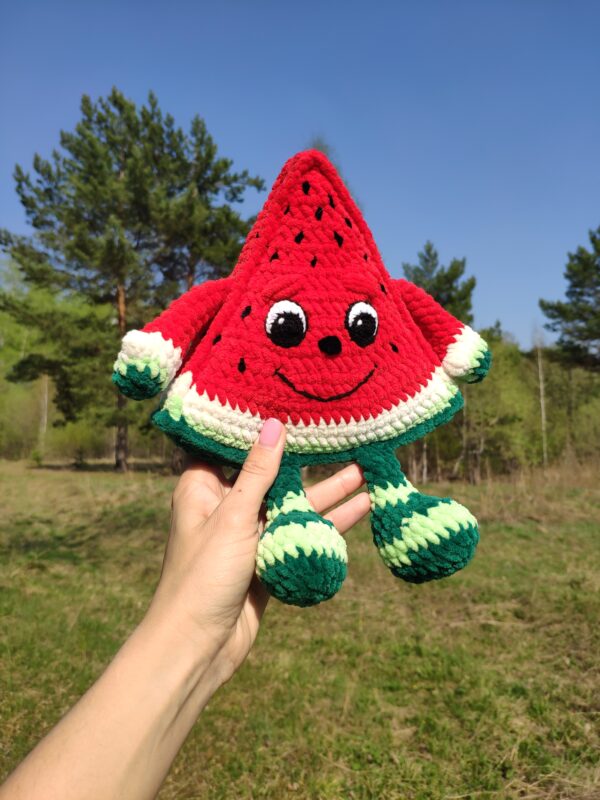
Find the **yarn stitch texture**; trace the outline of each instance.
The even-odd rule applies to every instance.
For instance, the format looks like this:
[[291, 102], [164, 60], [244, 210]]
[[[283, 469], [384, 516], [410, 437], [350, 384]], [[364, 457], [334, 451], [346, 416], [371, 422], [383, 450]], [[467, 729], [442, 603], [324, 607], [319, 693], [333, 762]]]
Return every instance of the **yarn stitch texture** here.
[[277, 416], [287, 427], [286, 449], [278, 477], [267, 495], [267, 524], [259, 542], [256, 572], [272, 593], [284, 602], [305, 606], [321, 602], [337, 593], [346, 575], [346, 545], [334, 527], [309, 506], [300, 479], [300, 468], [308, 464], [356, 461], [363, 468], [371, 500], [373, 538], [381, 556], [394, 575], [415, 583], [450, 575], [470, 561], [479, 537], [475, 518], [454, 500], [422, 496], [405, 478], [396, 457], [395, 448], [419, 438], [452, 418], [463, 403], [456, 381], [479, 382], [488, 372], [492, 358], [484, 340], [411, 282], [390, 278], [362, 215], [330, 162], [318, 151], [306, 151], [287, 161], [250, 233], [231, 276], [194, 287], [141, 330], [127, 333], [114, 367], [113, 380], [124, 394], [138, 400], [168, 390], [160, 408], [153, 414], [153, 422], [186, 450], [203, 460], [238, 465], [243, 462], [265, 419]]

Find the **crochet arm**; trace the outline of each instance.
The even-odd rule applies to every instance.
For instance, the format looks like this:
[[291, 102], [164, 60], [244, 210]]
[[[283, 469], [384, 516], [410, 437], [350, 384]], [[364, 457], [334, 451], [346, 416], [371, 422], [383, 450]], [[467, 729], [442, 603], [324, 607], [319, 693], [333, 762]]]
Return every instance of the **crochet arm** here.
[[191, 346], [204, 332], [222, 305], [229, 286], [229, 278], [206, 282], [193, 288], [176, 300], [162, 313], [142, 329], [129, 331], [123, 338], [120, 351], [114, 366], [112, 379], [122, 393], [134, 399], [149, 398], [166, 389], [179, 370]]
[[491, 354], [483, 338], [471, 328], [450, 314], [425, 291], [408, 281], [401, 279], [394, 282], [397, 295], [406, 306], [414, 321], [440, 360], [445, 371], [454, 378], [473, 383], [483, 380], [489, 370], [491, 362]]

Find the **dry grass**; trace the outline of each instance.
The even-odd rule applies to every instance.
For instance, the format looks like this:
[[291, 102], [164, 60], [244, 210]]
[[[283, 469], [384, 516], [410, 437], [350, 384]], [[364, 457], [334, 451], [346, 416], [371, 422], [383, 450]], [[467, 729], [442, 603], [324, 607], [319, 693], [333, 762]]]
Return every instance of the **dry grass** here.
[[[331, 602], [307, 611], [271, 603], [257, 645], [235, 679], [215, 697], [190, 736], [162, 792], [161, 798], [267, 798], [380, 799], [495, 798], [598, 800], [600, 796], [599, 654], [600, 496], [596, 470], [576, 468], [472, 486], [459, 485], [428, 487], [433, 493], [449, 493], [467, 504], [481, 518], [482, 540], [475, 562], [459, 576], [419, 588], [393, 580], [379, 561], [363, 525], [349, 534], [350, 572], [342, 592]], [[0, 587], [2, 627], [0, 763], [8, 771], [90, 684], [143, 613], [158, 576], [173, 478], [141, 473], [123, 477], [107, 473], [29, 470], [22, 465], [1, 464]]]

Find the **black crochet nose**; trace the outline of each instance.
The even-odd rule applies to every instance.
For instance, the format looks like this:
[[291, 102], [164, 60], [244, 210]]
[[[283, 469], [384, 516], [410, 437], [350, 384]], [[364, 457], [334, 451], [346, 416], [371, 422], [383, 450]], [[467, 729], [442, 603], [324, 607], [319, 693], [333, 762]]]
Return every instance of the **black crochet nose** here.
[[342, 347], [340, 339], [336, 336], [327, 336], [319, 340], [318, 345], [320, 350], [327, 355], [334, 356], [340, 354]]

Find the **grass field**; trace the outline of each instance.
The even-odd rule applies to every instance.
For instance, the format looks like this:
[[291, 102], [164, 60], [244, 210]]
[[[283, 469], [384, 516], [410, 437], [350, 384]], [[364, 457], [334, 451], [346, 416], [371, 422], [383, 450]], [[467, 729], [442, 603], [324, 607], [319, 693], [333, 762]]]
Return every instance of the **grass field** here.
[[[456, 483], [450, 490], [481, 519], [482, 540], [474, 563], [462, 573], [442, 582], [416, 587], [394, 580], [379, 561], [365, 524], [349, 533], [350, 573], [338, 597], [307, 611], [270, 603], [257, 644], [243, 668], [213, 700], [191, 734], [159, 797], [164, 798], [274, 798], [357, 799], [562, 798], [589, 800], [600, 798], [600, 491], [597, 472], [578, 469], [471, 487]], [[157, 579], [169, 515], [169, 497], [176, 479], [145, 472], [122, 477], [108, 472], [77, 472], [28, 469], [25, 465], [0, 463], [0, 612], [2, 616], [0, 683], [0, 773], [8, 771], [94, 680], [142, 615]], [[449, 486], [434, 486], [430, 493], [448, 493]]]

